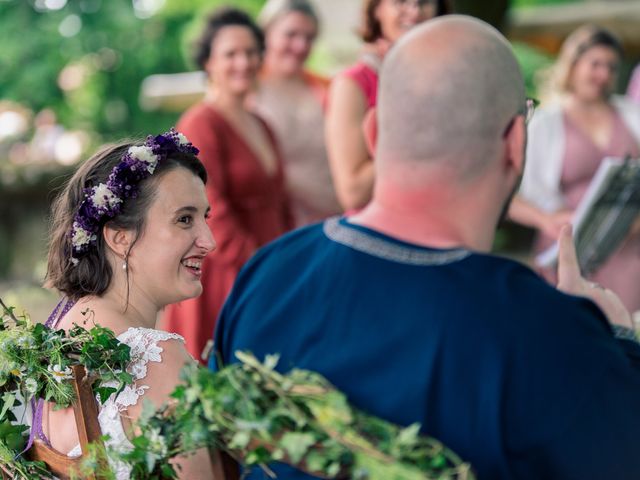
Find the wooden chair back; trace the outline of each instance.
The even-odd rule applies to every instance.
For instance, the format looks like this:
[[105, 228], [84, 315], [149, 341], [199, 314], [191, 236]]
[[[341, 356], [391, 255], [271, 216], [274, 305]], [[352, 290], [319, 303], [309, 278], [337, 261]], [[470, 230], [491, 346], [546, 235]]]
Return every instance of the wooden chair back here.
[[[76, 395], [76, 401], [73, 405], [73, 409], [82, 453], [80, 457], [71, 458], [47, 445], [43, 440], [36, 439], [27, 454], [31, 459], [44, 462], [52, 473], [61, 480], [66, 480], [70, 478], [73, 472], [77, 472], [88, 451], [88, 443], [99, 443], [102, 434], [98, 420], [98, 409], [91, 385], [91, 380], [87, 378], [84, 366], [77, 365], [72, 367], [73, 373], [73, 384]], [[99, 457], [98, 461], [101, 466], [107, 468], [107, 459]], [[83, 478], [90, 480], [95, 480], [96, 476], [91, 474]]]
[[239, 465], [234, 458], [224, 451], [215, 449], [210, 451], [214, 476], [214, 480], [241, 480], [241, 471]]

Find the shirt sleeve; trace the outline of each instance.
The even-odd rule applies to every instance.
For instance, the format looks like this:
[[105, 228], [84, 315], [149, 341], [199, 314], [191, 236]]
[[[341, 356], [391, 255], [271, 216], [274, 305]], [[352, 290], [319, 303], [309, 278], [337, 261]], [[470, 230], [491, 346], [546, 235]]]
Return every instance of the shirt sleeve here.
[[637, 453], [637, 443], [640, 432], [640, 416], [636, 411], [640, 402], [640, 348], [636, 342], [615, 339], [605, 316], [591, 301], [554, 292], [535, 297], [544, 307], [531, 308], [523, 317], [536, 313], [538, 319], [527, 318], [513, 345], [511, 368], [516, 369], [505, 389], [504, 437], [515, 479], [553, 478], [574, 479], [601, 478], [640, 479], [640, 457]]

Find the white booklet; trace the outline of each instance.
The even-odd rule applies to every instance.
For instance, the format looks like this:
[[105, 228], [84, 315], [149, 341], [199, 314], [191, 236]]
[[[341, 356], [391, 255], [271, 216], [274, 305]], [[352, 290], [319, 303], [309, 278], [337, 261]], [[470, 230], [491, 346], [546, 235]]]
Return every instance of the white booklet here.
[[[599, 267], [619, 246], [626, 236], [640, 211], [640, 159], [607, 157], [603, 160], [576, 210], [572, 221], [578, 261], [583, 274], [589, 274]], [[536, 257], [536, 263], [542, 267], [551, 267], [557, 263], [558, 247], [557, 243]]]

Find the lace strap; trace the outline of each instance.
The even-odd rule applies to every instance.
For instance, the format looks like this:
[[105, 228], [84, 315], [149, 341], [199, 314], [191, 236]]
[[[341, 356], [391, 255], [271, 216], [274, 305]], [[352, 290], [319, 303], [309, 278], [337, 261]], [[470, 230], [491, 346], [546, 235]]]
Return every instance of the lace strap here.
[[126, 386], [113, 401], [119, 411], [125, 410], [128, 407], [136, 404], [138, 400], [150, 386], [140, 383], [147, 375], [148, 367], [148, 362], [161, 362], [163, 349], [158, 343], [162, 341], [172, 340], [171, 339], [180, 341], [184, 343], [184, 338], [177, 334], [153, 329], [143, 328], [134, 328], [132, 327], [118, 336], [118, 340], [128, 345], [131, 349], [131, 361], [127, 368], [127, 372], [131, 374], [134, 380], [134, 384]]

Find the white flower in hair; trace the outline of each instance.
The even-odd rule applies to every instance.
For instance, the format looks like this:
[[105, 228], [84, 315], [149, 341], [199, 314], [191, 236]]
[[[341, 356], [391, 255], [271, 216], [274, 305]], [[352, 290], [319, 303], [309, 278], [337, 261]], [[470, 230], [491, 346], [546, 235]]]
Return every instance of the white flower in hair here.
[[74, 222], [73, 227], [72, 240], [72, 244], [76, 247], [80, 247], [89, 243], [97, 238], [96, 235], [89, 232], [84, 229], [78, 222]]
[[101, 210], [109, 210], [117, 205], [123, 201], [112, 192], [106, 184], [100, 183], [99, 185], [93, 188], [93, 193], [91, 197], [91, 201], [95, 207]]
[[134, 158], [138, 160], [147, 164], [147, 169], [152, 175], [157, 165], [158, 160], [158, 156], [154, 154], [151, 148], [147, 146], [133, 146], [128, 149], [128, 153]]
[[186, 145], [190, 143], [186, 136], [179, 132], [176, 133], [176, 138], [178, 139], [179, 145]]

